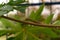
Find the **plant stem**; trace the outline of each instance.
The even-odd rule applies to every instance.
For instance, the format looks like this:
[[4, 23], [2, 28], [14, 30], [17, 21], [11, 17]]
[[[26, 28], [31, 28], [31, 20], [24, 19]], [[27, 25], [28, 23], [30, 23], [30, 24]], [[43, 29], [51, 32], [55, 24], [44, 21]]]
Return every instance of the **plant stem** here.
[[58, 25], [46, 24], [40, 24], [32, 22], [23, 21], [14, 19], [9, 17], [3, 16], [0, 17], [13, 21], [22, 23], [26, 24], [30, 24], [31, 25], [43, 27], [54, 28], [59, 27], [60, 29], [60, 26]]

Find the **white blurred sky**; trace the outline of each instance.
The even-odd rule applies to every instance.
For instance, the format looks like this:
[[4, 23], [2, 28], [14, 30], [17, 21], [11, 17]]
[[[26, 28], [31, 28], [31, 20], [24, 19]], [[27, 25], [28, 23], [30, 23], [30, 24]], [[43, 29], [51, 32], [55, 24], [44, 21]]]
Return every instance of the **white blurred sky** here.
[[[36, 3], [41, 2], [41, 0], [29, 0], [29, 3]], [[5, 3], [9, 1], [10, 0], [0, 0], [0, 5], [2, 2], [6, 2]], [[46, 2], [50, 2], [50, 0], [43, 0]], [[60, 0], [51, 0], [54, 1], [60, 1]]]
[[[35, 2], [33, 3], [41, 2], [41, 0], [29, 0], [30, 3]], [[5, 3], [9, 1], [10, 0], [0, 0], [0, 5], [2, 2], [6, 2]], [[50, 2], [50, 0], [43, 0], [46, 2]], [[55, 2], [59, 1], [60, 1], [60, 0], [51, 0], [53, 1], [57, 1]]]
[[4, 2], [5, 3], [6, 3], [10, 0], [0, 0], [0, 4]]
[[[29, 3], [35, 3], [42, 2], [40, 0], [29, 0]], [[9, 1], [10, 0], [0, 0], [0, 4], [4, 2], [5, 3]]]

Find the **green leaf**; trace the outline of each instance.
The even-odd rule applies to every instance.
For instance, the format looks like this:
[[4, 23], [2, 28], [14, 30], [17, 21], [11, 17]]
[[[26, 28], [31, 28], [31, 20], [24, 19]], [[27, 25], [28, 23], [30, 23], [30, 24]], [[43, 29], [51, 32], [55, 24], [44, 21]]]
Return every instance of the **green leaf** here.
[[4, 6], [2, 5], [4, 4], [0, 4], [0, 7]]
[[0, 36], [3, 36], [7, 34], [7, 33], [14, 34], [16, 33], [16, 31], [7, 29], [4, 29], [0, 30]]
[[13, 9], [15, 9], [23, 13], [25, 13], [26, 7], [28, 6], [18, 6]]
[[2, 14], [6, 14], [10, 11], [13, 10], [13, 7], [9, 5], [0, 5], [0, 16], [4, 15]]
[[23, 32], [19, 32], [16, 37], [15, 40], [41, 40], [39, 38], [27, 30], [29, 28], [25, 27], [24, 26], [23, 30], [20, 30]]
[[53, 16], [53, 14], [51, 14], [45, 19], [44, 23], [48, 24], [51, 23]]
[[60, 25], [60, 20], [58, 20], [54, 22], [53, 25]]
[[33, 21], [35, 17], [35, 14], [33, 10], [30, 15], [30, 17]]
[[39, 40], [39, 38], [33, 34], [31, 33], [27, 33], [26, 31], [26, 34], [24, 30], [23, 32], [18, 34], [15, 39], [16, 40]]
[[[46, 28], [35, 26], [32, 27], [31, 25], [28, 29], [27, 27], [28, 31], [28, 32], [32, 33], [38, 36], [39, 36], [40, 33], [42, 33], [49, 36], [50, 37], [56, 38], [57, 36], [58, 35], [54, 32], [53, 32], [51, 28]], [[30, 27], [31, 27], [31, 28], [30, 29]]]
[[7, 31], [3, 30], [0, 30], [0, 36], [6, 35]]
[[13, 7], [9, 5], [4, 5], [4, 6], [0, 8], [0, 10], [5, 11], [9, 11], [13, 10]]
[[30, 16], [32, 19], [33, 20], [39, 20], [41, 18], [41, 14], [43, 10], [44, 6], [44, 5], [45, 4], [41, 5], [37, 11], [36, 12], [35, 14], [34, 11], [32, 11]]
[[24, 0], [14, 0], [16, 1], [12, 0], [9, 0], [9, 3], [8, 4], [13, 6], [14, 4], [14, 6], [19, 4], [25, 2]]
[[2, 15], [7, 13], [7, 11], [0, 11], [0, 16], [2, 16]]
[[1, 18], [0, 20], [4, 25], [6, 28], [16, 30], [16, 32], [18, 28], [16, 26], [13, 22], [13, 21], [8, 20], [4, 18]]
[[58, 36], [59, 38], [60, 36], [60, 30], [55, 30]]
[[21, 29], [22, 32], [20, 32], [16, 35], [15, 40], [26, 40], [26, 36], [25, 31], [24, 33]]
[[40, 40], [37, 36], [29, 32], [28, 31], [28, 36], [27, 40]]
[[43, 6], [42, 4], [38, 10], [37, 10], [35, 15], [35, 19], [38, 20], [41, 18], [41, 14], [44, 8], [44, 3]]

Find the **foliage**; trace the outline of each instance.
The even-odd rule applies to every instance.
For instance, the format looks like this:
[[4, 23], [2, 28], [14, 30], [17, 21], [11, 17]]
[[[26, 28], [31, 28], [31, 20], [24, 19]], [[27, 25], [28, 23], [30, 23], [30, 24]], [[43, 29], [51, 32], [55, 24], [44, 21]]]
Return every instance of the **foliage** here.
[[[60, 34], [58, 36], [58, 34], [60, 31], [60, 30], [58, 30], [54, 28], [49, 28], [45, 27], [45, 28], [40, 26], [36, 26], [28, 24], [17, 22], [6, 19], [2, 17], [2, 16], [10, 11], [12, 11], [14, 9], [19, 10], [19, 11], [24, 13], [25, 10], [27, 6], [23, 7], [22, 6], [18, 6], [16, 5], [24, 2], [26, 1], [22, 0], [15, 0], [17, 1], [10, 0], [10, 2], [6, 4], [0, 5], [0, 17], [1, 15], [0, 21], [4, 24], [2, 25], [6, 28], [1, 30], [0, 31], [0, 36], [6, 35], [7, 33], [12, 34], [14, 34], [14, 36], [7, 39], [10, 40], [42, 40], [40, 39], [45, 40], [50, 40], [51, 38], [55, 38], [59, 37]], [[41, 22], [42, 18], [43, 19], [41, 15], [42, 12], [44, 7], [44, 4], [39, 7], [39, 8], [36, 12], [32, 11], [29, 17], [30, 19], [32, 19], [27, 21], [28, 20], [23, 20], [28, 22], [30, 21], [31, 23], [31, 20], [35, 21]], [[48, 18], [42, 21], [42, 22], [46, 24], [51, 24], [52, 19], [53, 18], [53, 14], [52, 14], [47, 17]], [[60, 21], [56, 21], [52, 23], [54, 25], [60, 25]], [[21, 16], [16, 17], [18, 16], [16, 15], [12, 17], [17, 20], [21, 19], [23, 18], [18, 18]], [[25, 17], [24, 16], [24, 18], [25, 18]], [[54, 30], [54, 31], [53, 32], [53, 30]]]
[[35, 14], [33, 10], [31, 13], [30, 18], [33, 20], [39, 20], [41, 16], [42, 10], [43, 12], [44, 5], [45, 4], [41, 5], [37, 11], [36, 12]]

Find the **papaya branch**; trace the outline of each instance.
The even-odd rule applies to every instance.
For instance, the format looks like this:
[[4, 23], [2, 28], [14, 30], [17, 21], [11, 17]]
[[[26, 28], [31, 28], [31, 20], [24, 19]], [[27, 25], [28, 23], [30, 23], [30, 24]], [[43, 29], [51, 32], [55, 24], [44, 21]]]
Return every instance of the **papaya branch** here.
[[9, 17], [3, 16], [0, 17], [13, 21], [21, 23], [28, 24], [36, 26], [45, 27], [52, 28], [56, 28], [56, 27], [60, 28], [60, 26], [58, 25], [46, 24], [37, 23], [24, 21], [14, 19]]

